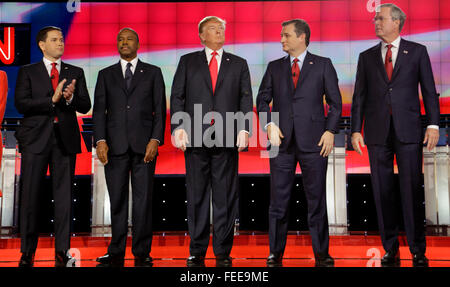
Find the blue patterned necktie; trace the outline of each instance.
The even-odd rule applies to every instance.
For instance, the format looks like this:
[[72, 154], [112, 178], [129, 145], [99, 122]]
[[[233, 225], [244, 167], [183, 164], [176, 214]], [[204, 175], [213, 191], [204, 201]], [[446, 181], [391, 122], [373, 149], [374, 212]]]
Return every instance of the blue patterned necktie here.
[[131, 70], [132, 63], [131, 65], [131, 63], [127, 63], [127, 67], [125, 73], [125, 78], [127, 89], [128, 91], [130, 87], [133, 74]]

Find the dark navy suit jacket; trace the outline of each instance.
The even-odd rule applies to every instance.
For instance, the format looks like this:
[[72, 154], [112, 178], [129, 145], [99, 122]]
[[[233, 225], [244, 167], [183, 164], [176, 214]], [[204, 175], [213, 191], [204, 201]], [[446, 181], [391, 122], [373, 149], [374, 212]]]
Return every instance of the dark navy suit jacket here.
[[417, 43], [401, 39], [398, 53], [391, 81], [389, 81], [383, 64], [381, 52], [381, 43], [361, 53], [359, 57], [354, 94], [352, 104], [352, 111], [351, 128], [352, 132], [361, 132], [364, 121], [364, 135], [366, 144], [384, 144], [389, 132], [391, 113], [394, 127], [397, 137], [402, 143], [421, 143], [423, 138], [420, 115], [420, 104], [418, 88], [420, 83], [427, 120], [427, 125], [439, 125], [439, 99], [435, 86], [430, 60], [425, 46]]
[[94, 138], [95, 144], [98, 140], [106, 139], [111, 154], [116, 155], [125, 153], [129, 147], [136, 153], [141, 154], [145, 154], [147, 144], [151, 139], [155, 139], [159, 140], [159, 145], [163, 145], [164, 141], [164, 136], [166, 113], [166, 109], [165, 86], [161, 70], [159, 67], [139, 61], [136, 66], [135, 70], [129, 90], [127, 90], [125, 81], [120, 63], [107, 67], [99, 72], [96, 86], [93, 112], [94, 134]]
[[[185, 129], [190, 137], [195, 132], [194, 115], [195, 105], [201, 105], [202, 109], [201, 117], [204, 118], [205, 114], [213, 111], [218, 113], [222, 116], [223, 145], [227, 147], [235, 147], [237, 135], [240, 130], [251, 131], [251, 120], [237, 119], [232, 122], [234, 126], [227, 126], [226, 122], [227, 112], [232, 114], [240, 112], [244, 115], [253, 111], [253, 103], [250, 74], [246, 60], [233, 54], [224, 51], [222, 57], [214, 94], [212, 92], [212, 83], [205, 50], [201, 50], [187, 54], [181, 57], [173, 81], [170, 103], [171, 118], [177, 112], [187, 112], [191, 118], [191, 123], [190, 134], [184, 122], [181, 126]], [[181, 125], [172, 123], [171, 127], [172, 133]], [[208, 124], [203, 124], [201, 134], [203, 135], [206, 129], [211, 126]], [[230, 137], [227, 137], [227, 128]], [[190, 146], [193, 142], [191, 137]]]
[[[291, 73], [290, 55], [269, 63], [261, 84], [257, 98], [257, 107], [258, 113], [265, 112], [269, 113], [268, 122], [272, 121], [269, 104], [273, 101], [272, 112], [279, 112], [279, 126], [284, 136], [279, 151], [285, 151], [292, 139], [292, 135], [295, 134], [295, 141], [298, 149], [303, 152], [316, 152], [321, 150], [318, 144], [323, 133], [327, 130], [337, 134], [342, 110], [342, 101], [339, 89], [337, 75], [330, 59], [307, 52], [300, 73], [296, 90], [294, 86]], [[327, 119], [325, 116], [323, 98], [324, 94], [329, 108]]]
[[59, 121], [58, 127], [64, 147], [67, 152], [72, 154], [81, 153], [81, 138], [77, 119], [76, 112], [87, 113], [91, 107], [91, 103], [87, 88], [83, 69], [63, 62], [61, 62], [61, 69], [59, 77], [59, 81], [66, 80], [63, 90], [75, 79], [76, 80], [75, 89], [72, 101], [68, 106], [63, 96], [60, 101], [53, 106], [52, 103], [52, 97], [54, 93], [50, 77], [43, 61], [31, 64], [20, 67], [16, 83], [15, 98], [14, 104], [18, 111], [24, 115], [21, 125], [17, 128], [15, 135], [18, 141], [21, 152], [25, 152], [38, 154], [44, 151], [48, 143], [54, 129], [53, 121], [56, 115]]

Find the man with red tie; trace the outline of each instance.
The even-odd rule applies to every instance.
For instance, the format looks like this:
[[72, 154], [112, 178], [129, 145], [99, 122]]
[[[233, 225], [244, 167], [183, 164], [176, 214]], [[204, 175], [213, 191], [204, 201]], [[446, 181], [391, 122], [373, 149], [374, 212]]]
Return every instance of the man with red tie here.
[[[175, 145], [185, 152], [188, 226], [191, 240], [190, 245], [190, 256], [187, 260], [187, 266], [203, 266], [210, 235], [210, 199], [212, 195], [213, 211], [213, 246], [217, 266], [232, 266], [230, 254], [233, 242], [234, 225], [238, 209], [238, 153], [246, 148], [248, 144], [249, 121], [234, 120], [227, 126], [225, 114], [241, 112], [245, 114], [253, 111], [251, 83], [247, 62], [239, 57], [224, 51], [223, 47], [225, 39], [225, 21], [215, 16], [209, 16], [199, 22], [199, 36], [206, 49], [182, 56], [178, 65], [172, 86], [171, 103], [172, 132], [175, 138]], [[175, 119], [178, 112], [187, 113], [191, 119], [190, 123], [184, 122], [180, 125]], [[194, 122], [197, 116], [203, 120], [198, 126]], [[216, 112], [209, 118], [208, 112]], [[199, 142], [196, 135], [201, 135]]]
[[[400, 32], [407, 17], [400, 8], [393, 4], [382, 4], [378, 8], [374, 20], [376, 34], [382, 41], [377, 45], [361, 53], [359, 57], [351, 115], [352, 145], [357, 152], [362, 154], [361, 146], [367, 145], [371, 170], [371, 179], [381, 239], [386, 252], [380, 263], [385, 266], [394, 266], [400, 263], [398, 234], [399, 226], [398, 209], [399, 203], [397, 197], [400, 196], [407, 241], [413, 257], [413, 266], [429, 266], [425, 253], [426, 245], [424, 223], [425, 216], [424, 207], [424, 194], [421, 181], [422, 175], [422, 143], [427, 143], [427, 149], [432, 150], [439, 140], [439, 100], [436, 92], [431, 63], [425, 46], [400, 38]], [[420, 115], [420, 103], [418, 89], [420, 83], [427, 120], [427, 129], [423, 137]], [[399, 191], [395, 188], [393, 160], [395, 154], [397, 162], [399, 177]], [[364, 121], [364, 139], [361, 135]]]
[[[282, 49], [289, 55], [274, 61], [270, 62], [261, 83], [257, 99], [258, 114], [267, 113], [268, 117], [267, 132], [272, 147], [279, 147], [278, 155], [270, 159], [271, 185], [271, 196], [269, 210], [269, 232], [270, 254], [267, 260], [268, 267], [281, 266], [286, 243], [288, 228], [288, 212], [290, 198], [294, 183], [296, 166], [300, 164], [308, 207], [308, 224], [312, 241], [312, 245], [317, 266], [330, 266], [334, 264], [334, 260], [328, 253], [329, 239], [326, 198], [326, 177], [328, 157], [333, 148], [334, 142], [334, 134], [338, 132], [338, 126], [341, 114], [342, 104], [337, 75], [330, 59], [311, 54], [307, 49], [310, 39], [310, 27], [304, 20], [296, 19], [282, 23], [281, 39]], [[324, 95], [329, 108], [327, 119], [325, 118], [323, 100]], [[272, 121], [271, 113], [279, 112], [279, 122]], [[272, 112], [269, 105], [273, 103]]]
[[81, 152], [81, 137], [75, 112], [86, 113], [91, 109], [91, 103], [86, 84], [84, 73], [81, 68], [62, 62], [61, 57], [64, 52], [64, 38], [60, 28], [51, 26], [40, 29], [36, 38], [37, 44], [44, 56], [42, 61], [21, 67], [18, 73], [15, 92], [15, 106], [24, 116], [15, 134], [21, 154], [20, 201], [20, 221], [21, 247], [22, 256], [19, 263], [20, 267], [33, 267], [35, 250], [37, 246], [39, 232], [38, 219], [40, 198], [43, 191], [41, 187], [48, 168], [50, 169], [55, 210], [55, 266], [64, 268], [71, 259], [67, 252], [70, 248], [70, 234], [72, 189], [75, 167], [76, 154]]

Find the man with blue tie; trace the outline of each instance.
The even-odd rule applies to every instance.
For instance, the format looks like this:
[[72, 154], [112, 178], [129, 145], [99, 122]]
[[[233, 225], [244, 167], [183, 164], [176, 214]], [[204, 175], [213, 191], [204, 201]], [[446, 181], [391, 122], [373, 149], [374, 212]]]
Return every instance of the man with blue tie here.
[[[289, 55], [269, 63], [261, 84], [257, 98], [257, 105], [258, 113], [264, 112], [268, 114], [267, 134], [271, 145], [280, 148], [277, 156], [270, 159], [271, 183], [271, 197], [269, 209], [269, 232], [270, 254], [267, 260], [267, 266], [281, 266], [287, 237], [288, 225], [288, 213], [289, 202], [295, 178], [295, 172], [298, 161], [301, 167], [308, 208], [308, 223], [312, 241], [312, 245], [317, 266], [330, 266], [334, 264], [334, 259], [328, 254], [329, 239], [326, 198], [326, 176], [328, 157], [333, 148], [334, 142], [334, 134], [338, 132], [338, 126], [341, 114], [342, 104], [337, 75], [330, 59], [309, 53], [307, 49], [310, 38], [310, 27], [304, 20], [296, 19], [282, 23], [281, 42], [283, 49]], [[279, 123], [272, 122], [269, 104], [273, 102], [272, 113], [279, 112]], [[325, 119], [323, 100], [324, 95], [329, 108], [328, 117]]]
[[135, 267], [152, 267], [152, 259], [150, 255], [152, 240], [152, 205], [153, 181], [158, 151], [158, 146], [163, 145], [166, 111], [165, 87], [161, 69], [153, 65], [142, 62], [138, 59], [139, 39], [138, 35], [132, 28], [124, 28], [118, 32], [117, 41], [117, 47], [121, 58], [119, 62], [100, 71], [98, 76], [95, 92], [93, 115], [94, 131], [94, 140], [96, 145], [98, 158], [105, 166], [105, 176], [110, 200], [112, 237], [107, 254], [98, 258], [99, 266], [110, 267], [119, 267], [124, 265], [124, 260], [128, 230], [129, 180], [131, 174], [132, 198], [132, 252], [134, 256]]
[[[367, 144], [371, 171], [371, 179], [378, 219], [378, 224], [383, 245], [386, 253], [380, 262], [387, 267], [400, 264], [398, 235], [399, 225], [397, 191], [394, 184], [394, 171], [393, 160], [396, 155], [399, 174], [400, 195], [407, 241], [413, 257], [413, 266], [428, 266], [428, 260], [425, 255], [426, 244], [424, 222], [424, 195], [421, 182], [422, 174], [422, 143], [427, 143], [427, 149], [432, 150], [439, 140], [439, 98], [436, 92], [431, 63], [425, 46], [400, 38], [400, 32], [407, 18], [404, 12], [394, 4], [383, 4], [378, 7], [374, 21], [376, 35], [382, 40], [379, 44], [361, 53], [359, 57], [351, 114], [352, 146], [358, 153], [362, 154], [360, 146]], [[423, 137], [420, 115], [420, 103], [418, 89], [420, 83], [427, 120], [427, 129]], [[364, 139], [361, 135], [364, 121]]]

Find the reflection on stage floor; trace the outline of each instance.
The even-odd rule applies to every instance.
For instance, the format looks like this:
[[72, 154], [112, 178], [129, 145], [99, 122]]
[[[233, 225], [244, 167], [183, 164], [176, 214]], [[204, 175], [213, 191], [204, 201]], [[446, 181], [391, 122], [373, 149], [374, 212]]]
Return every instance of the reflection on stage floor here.
[[[380, 267], [380, 259], [384, 254], [379, 236], [375, 234], [370, 235], [354, 233], [345, 235], [330, 235], [330, 255], [335, 258], [335, 267]], [[183, 232], [177, 232], [163, 233], [159, 232], [154, 235], [151, 255], [154, 262], [154, 267], [185, 267], [186, 259], [189, 255], [189, 235]], [[236, 234], [231, 256], [233, 260], [233, 267], [266, 267], [266, 257], [269, 253], [269, 243], [267, 233], [259, 232], [247, 232]], [[84, 267], [93, 267], [97, 265], [96, 258], [105, 254], [110, 240], [110, 234], [93, 236], [89, 234], [73, 234], [71, 242], [71, 254], [78, 259], [77, 266]], [[283, 267], [314, 267], [314, 258], [311, 246], [311, 239], [307, 232], [295, 232], [289, 234], [283, 261]], [[430, 261], [430, 267], [450, 267], [450, 236], [427, 236], [427, 250], [426, 254]], [[20, 238], [2, 236], [0, 240], [0, 267], [16, 267], [20, 258]], [[35, 258], [35, 267], [54, 267], [54, 236], [48, 235], [40, 237]], [[399, 236], [400, 246], [401, 267], [412, 267], [412, 259], [406, 241], [406, 236]], [[131, 237], [128, 238], [125, 260], [125, 267], [134, 267], [134, 258], [131, 252]], [[215, 267], [215, 258], [210, 245], [207, 253], [205, 263], [206, 267]]]

